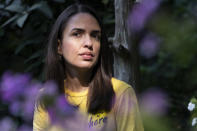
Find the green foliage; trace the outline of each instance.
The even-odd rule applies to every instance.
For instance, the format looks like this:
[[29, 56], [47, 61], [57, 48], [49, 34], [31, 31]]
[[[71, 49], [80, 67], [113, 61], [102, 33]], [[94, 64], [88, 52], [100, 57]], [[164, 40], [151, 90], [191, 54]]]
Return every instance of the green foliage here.
[[[18, 69], [19, 68], [14, 68], [15, 71], [26, 72], [32, 72], [32, 74], [40, 79], [43, 75], [42, 71], [43, 59], [44, 48], [46, 43], [47, 36], [49, 31], [48, 26], [52, 25], [52, 21], [51, 23], [49, 19], [53, 19], [53, 14], [51, 9], [46, 1], [37, 1], [39, 2], [29, 3], [24, 3], [26, 2], [19, 3], [15, 3], [13, 2], [8, 5], [7, 6], [5, 2], [4, 7], [2, 11], [5, 14], [9, 14], [7, 18], [5, 15], [1, 21], [1, 27], [0, 34], [2, 43], [7, 43], [7, 44], [3, 46], [2, 50], [6, 48], [7, 45], [7, 47], [11, 46], [12, 47], [8, 50], [12, 50], [13, 51], [5, 51], [5, 53], [9, 53], [10, 52], [12, 57], [9, 57], [9, 59], [22, 59], [21, 63], [17, 63], [20, 65], [23, 64], [22, 68]], [[5, 68], [13, 70], [14, 63], [9, 62], [8, 66]], [[0, 72], [2, 73], [5, 69], [4, 69]], [[24, 63], [25, 65], [25, 70], [24, 67]], [[15, 26], [17, 25], [18, 27]], [[7, 32], [12, 32], [10, 33]]]
[[192, 125], [194, 129], [197, 129], [197, 100], [194, 96], [190, 101], [190, 103], [188, 105], [188, 110], [190, 110], [191, 114], [190, 124]]
[[[196, 24], [194, 20], [189, 18], [185, 19], [186, 18], [181, 18], [178, 20], [174, 19], [176, 18], [171, 18], [171, 16], [161, 16], [153, 23], [156, 25], [155, 30], [157, 33], [161, 35], [163, 39], [162, 39], [164, 44], [162, 45], [162, 49], [164, 52], [168, 52], [169, 54], [173, 55], [173, 62], [180, 67], [188, 67], [194, 58], [195, 55], [194, 55], [197, 51], [197, 46], [195, 43], [197, 40], [197, 36], [196, 38], [197, 32]], [[157, 24], [155, 23], [159, 23], [159, 25]]]
[[102, 3], [106, 5], [109, 1], [110, 0], [102, 0]]
[[30, 7], [27, 6], [29, 5], [24, 5], [13, 3], [12, 4], [7, 6], [6, 8], [5, 6], [5, 10], [12, 12], [15, 12], [16, 14], [5, 22], [2, 26], [3, 27], [10, 23], [14, 21], [16, 21], [17, 25], [21, 28], [23, 27], [24, 23], [28, 17], [28, 16], [32, 11], [37, 9], [38, 10], [39, 10], [49, 18], [50, 18], [54, 17], [52, 16], [52, 12], [46, 1], [42, 1], [34, 4]]
[[165, 117], [158, 116], [154, 116], [154, 114], [150, 115], [151, 114], [144, 114], [143, 117], [144, 115], [143, 119], [144, 117], [143, 123], [144, 121], [144, 129], [147, 131], [170, 131], [172, 130], [170, 126], [169, 119]]
[[161, 8], [154, 17], [148, 24], [147, 28], [153, 32], [157, 33], [160, 37], [161, 41], [160, 46], [160, 50], [157, 55], [151, 59], [146, 59], [142, 58], [140, 70], [142, 76], [141, 80], [142, 91], [146, 88], [153, 87], [157, 87], [161, 88], [167, 92], [169, 97], [169, 111], [168, 115], [172, 121], [173, 130], [180, 131], [187, 131], [192, 129], [190, 121], [190, 114], [187, 109], [188, 103], [193, 96], [197, 96], [197, 68], [196, 64], [197, 64], [196, 58], [197, 54], [197, 31], [195, 9], [196, 8], [192, 8], [197, 5], [197, 2], [194, 0], [189, 1], [187, 0], [176, 0], [172, 1], [166, 0], [161, 7]]

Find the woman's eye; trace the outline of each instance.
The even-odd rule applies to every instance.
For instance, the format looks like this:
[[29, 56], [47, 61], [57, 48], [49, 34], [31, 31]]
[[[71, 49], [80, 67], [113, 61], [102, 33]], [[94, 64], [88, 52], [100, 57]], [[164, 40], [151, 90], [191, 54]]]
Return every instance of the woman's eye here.
[[80, 37], [81, 35], [81, 33], [76, 32], [72, 34], [73, 36]]
[[92, 37], [99, 41], [100, 41], [100, 35], [96, 34], [94, 35], [92, 35]]

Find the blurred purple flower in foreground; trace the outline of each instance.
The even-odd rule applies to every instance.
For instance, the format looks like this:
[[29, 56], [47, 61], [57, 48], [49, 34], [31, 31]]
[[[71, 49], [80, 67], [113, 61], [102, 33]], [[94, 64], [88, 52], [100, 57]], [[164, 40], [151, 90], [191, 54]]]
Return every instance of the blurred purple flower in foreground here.
[[19, 116], [20, 112], [22, 109], [22, 102], [21, 102], [17, 100], [16, 101], [11, 103], [9, 106], [9, 110], [11, 114], [15, 116]]
[[28, 88], [27, 87], [24, 91], [24, 98], [25, 98], [23, 103], [23, 107], [22, 107], [24, 111], [23, 110], [23, 115], [26, 120], [32, 120], [33, 118], [34, 108], [36, 100], [36, 96], [38, 95], [40, 88], [41, 90], [42, 85], [39, 83], [31, 83]]
[[32, 127], [31, 127], [27, 125], [23, 125], [19, 127], [18, 131], [32, 131]]
[[74, 118], [76, 114], [76, 108], [72, 106], [69, 104], [68, 103], [66, 100], [65, 95], [61, 95], [61, 96], [56, 97], [55, 103], [48, 108], [49, 115], [51, 120], [53, 124], [60, 124], [64, 126], [66, 124], [64, 123], [66, 119], [74, 119]]
[[87, 118], [87, 116], [84, 116], [81, 112], [76, 109], [78, 108], [74, 106], [69, 104], [66, 99], [64, 94], [59, 96], [55, 98], [55, 103], [49, 107], [48, 108], [47, 110], [50, 118], [50, 120], [52, 123], [52, 125], [59, 125], [57, 126], [63, 129], [75, 131], [94, 131], [93, 129], [89, 128], [89, 127], [86, 122]]
[[11, 118], [7, 117], [3, 119], [0, 121], [0, 130], [3, 131], [15, 131], [16, 130], [16, 126], [14, 122]]
[[30, 75], [26, 74], [20, 74], [14, 75], [10, 72], [6, 72], [6, 74], [5, 72], [2, 78], [1, 85], [0, 84], [1, 88], [1, 91], [0, 91], [2, 99], [5, 101], [12, 102], [16, 100], [16, 99], [20, 99], [18, 98], [23, 95], [24, 89], [29, 83], [31, 79]]
[[168, 100], [167, 95], [163, 92], [159, 90], [154, 88], [154, 89], [152, 88], [142, 94], [140, 101], [140, 104], [143, 111], [150, 114], [159, 115], [164, 115], [166, 113], [168, 105]]
[[144, 27], [147, 21], [154, 11], [157, 9], [161, 2], [161, 0], [143, 0], [138, 4], [136, 4], [134, 5], [132, 10], [128, 18], [128, 25], [132, 32], [137, 32], [141, 31]]
[[54, 96], [54, 97], [58, 95], [58, 88], [56, 84], [52, 81], [48, 81], [43, 85], [43, 89], [44, 89], [41, 93], [42, 96]]
[[159, 36], [158, 38], [155, 34], [152, 33], [150, 33], [146, 35], [142, 40], [139, 46], [140, 54], [146, 58], [150, 58], [156, 55], [159, 50], [159, 46], [160, 42]]
[[9, 105], [9, 110], [12, 115], [17, 116], [23, 117], [24, 120], [31, 121], [33, 118], [34, 107], [35, 103], [36, 97], [41, 87], [41, 84], [37, 83], [32, 81], [31, 76], [28, 74], [15, 74], [11, 72], [7, 72], [3, 74], [0, 87], [0, 96], [4, 103]]
[[[60, 95], [58, 92], [58, 88], [56, 84], [52, 81], [49, 81], [43, 84], [40, 83], [32, 80], [29, 74], [15, 74], [10, 72], [6, 72], [3, 76], [0, 83], [0, 96], [1, 100], [3, 103], [8, 105], [8, 108], [9, 114], [19, 117], [22, 119], [22, 125], [18, 125], [18, 122], [13, 121], [12, 119], [8, 117], [4, 118], [0, 121], [0, 130], [5, 131], [28, 131], [32, 130], [32, 125], [28, 125], [31, 121], [32, 123], [34, 110], [36, 100], [38, 100], [42, 101], [48, 111], [52, 124], [57, 125], [64, 128], [61, 129], [66, 129], [75, 131], [82, 130], [86, 131], [90, 129], [88, 129], [88, 125], [82, 128], [81, 128], [84, 123], [83, 123], [86, 118], [80, 112], [76, 110], [78, 108], [73, 106], [68, 103], [65, 97], [65, 95]], [[16, 125], [17, 122], [17, 127]]]

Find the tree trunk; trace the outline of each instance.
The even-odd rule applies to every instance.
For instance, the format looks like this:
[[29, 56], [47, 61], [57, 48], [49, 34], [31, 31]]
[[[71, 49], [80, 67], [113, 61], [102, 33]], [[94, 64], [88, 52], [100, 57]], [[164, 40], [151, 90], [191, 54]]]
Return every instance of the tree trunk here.
[[127, 18], [130, 11], [133, 3], [135, 3], [131, 0], [115, 0], [114, 7], [115, 5], [115, 33], [113, 41], [113, 45], [114, 65], [113, 64], [114, 71], [114, 75], [115, 77], [128, 83], [135, 87], [138, 87], [139, 75], [139, 65], [138, 48], [136, 44], [131, 42], [130, 32], [128, 29], [127, 22]]

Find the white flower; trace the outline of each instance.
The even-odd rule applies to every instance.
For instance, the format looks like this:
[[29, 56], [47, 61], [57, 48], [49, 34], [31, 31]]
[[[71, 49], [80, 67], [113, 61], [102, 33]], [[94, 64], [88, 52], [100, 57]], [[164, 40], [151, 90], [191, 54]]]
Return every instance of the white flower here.
[[193, 118], [192, 122], [192, 126], [196, 126], [195, 125], [197, 122], [197, 117]]
[[188, 105], [188, 109], [189, 111], [193, 111], [195, 107], [195, 104], [194, 104], [190, 102]]

